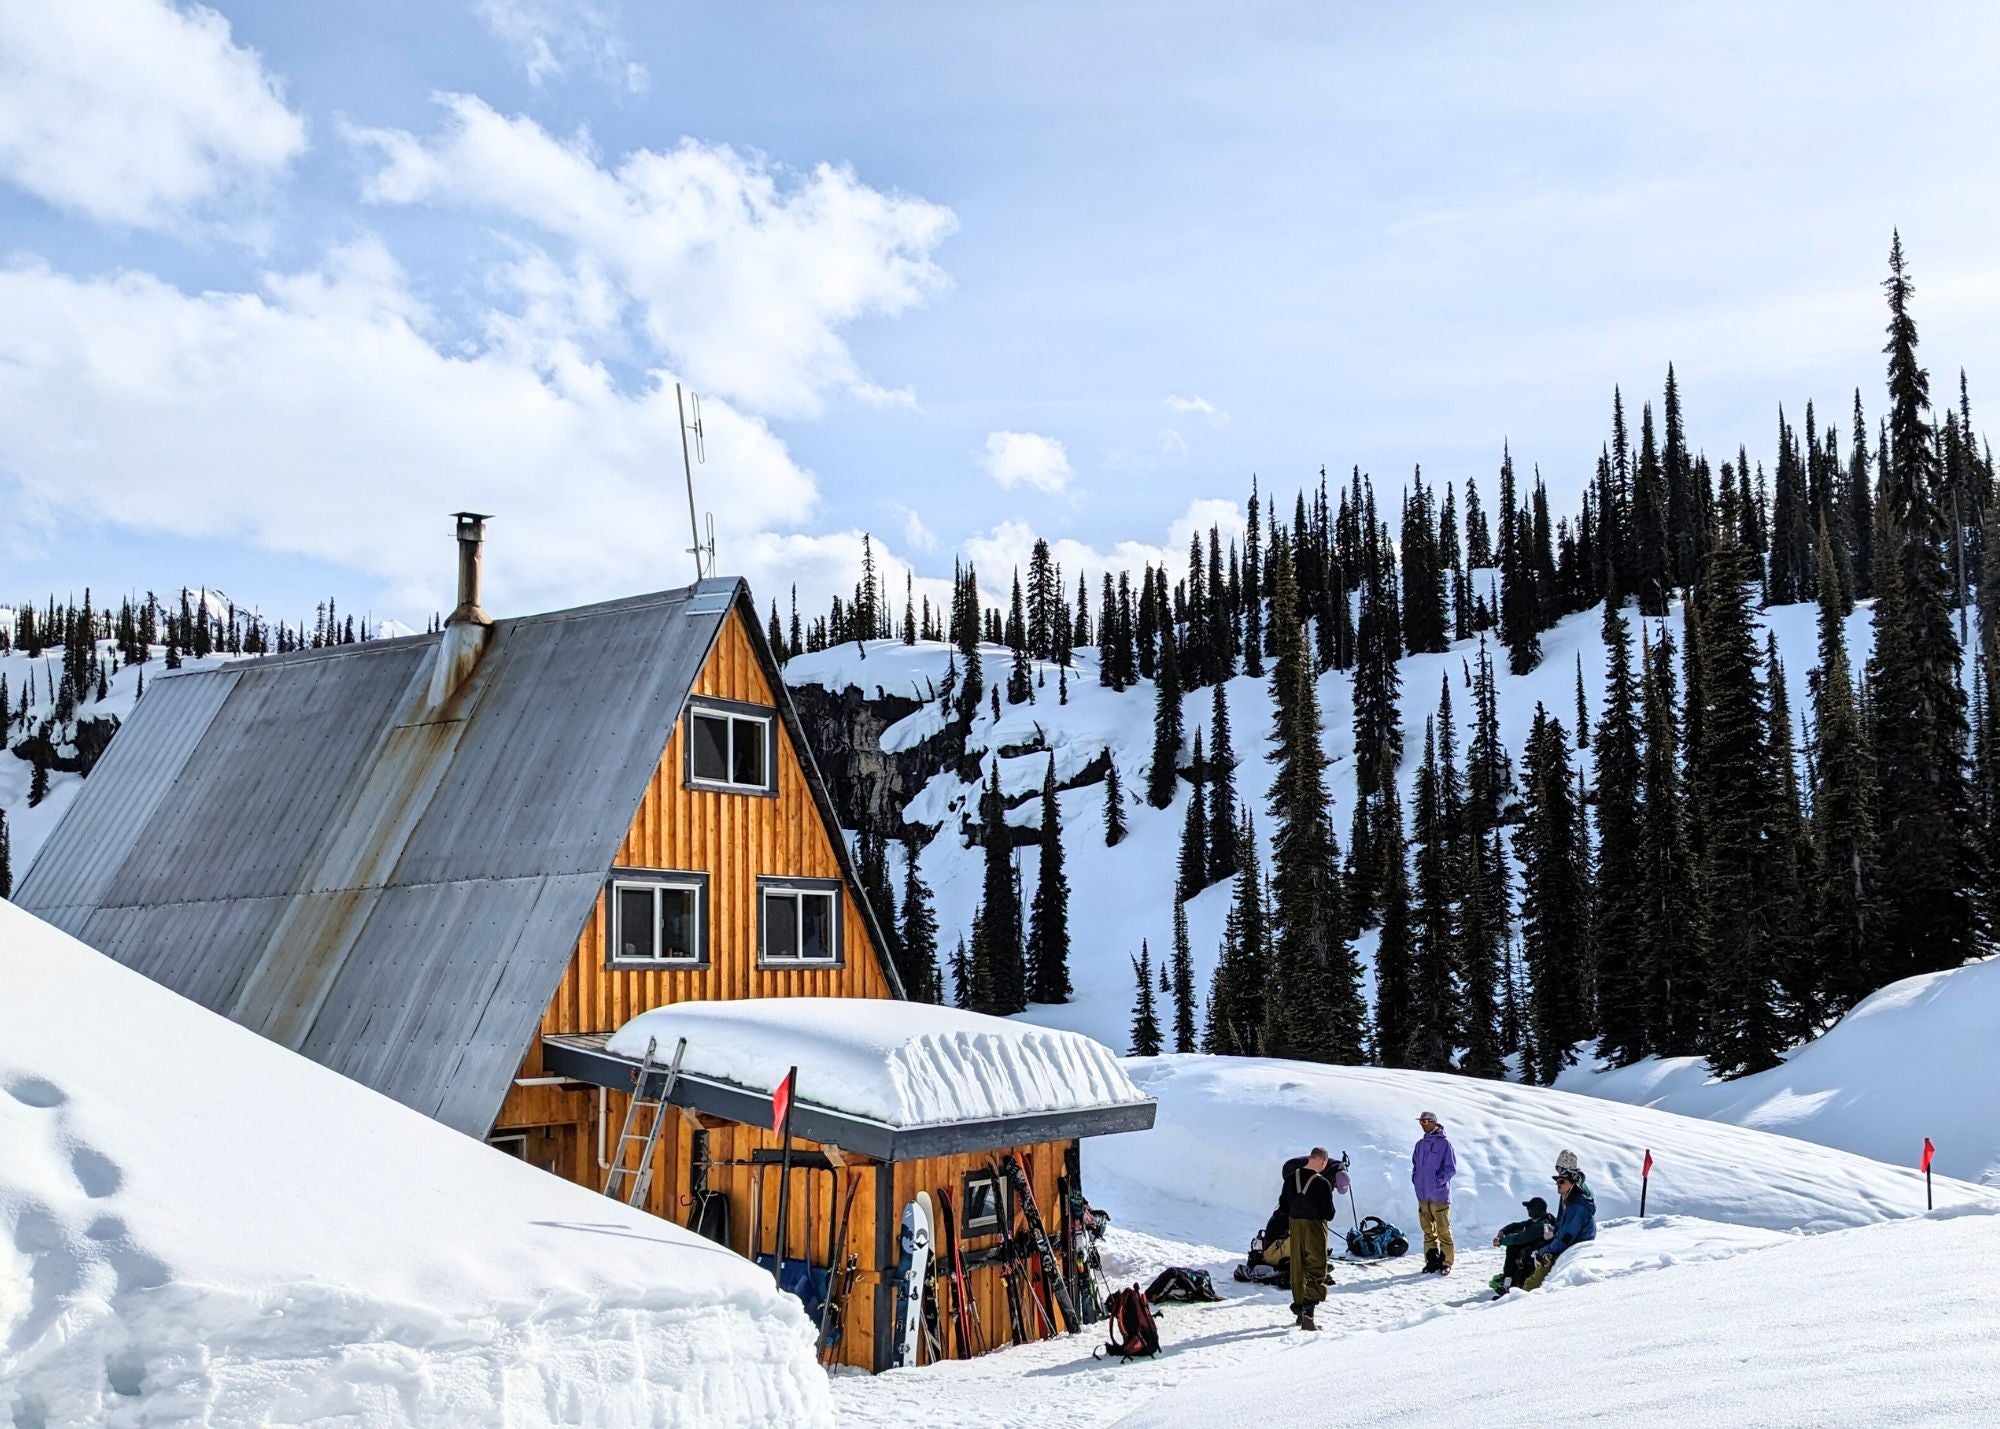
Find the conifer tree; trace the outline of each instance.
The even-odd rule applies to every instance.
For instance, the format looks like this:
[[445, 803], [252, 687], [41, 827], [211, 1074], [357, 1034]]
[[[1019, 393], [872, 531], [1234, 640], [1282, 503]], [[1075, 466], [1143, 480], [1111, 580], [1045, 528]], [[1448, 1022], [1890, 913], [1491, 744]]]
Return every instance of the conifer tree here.
[[1474, 570], [1491, 569], [1495, 564], [1491, 533], [1486, 514], [1481, 504], [1475, 479], [1468, 475], [1465, 485], [1466, 492], [1464, 517], [1465, 525], [1466, 564]]
[[1207, 883], [1218, 882], [1235, 874], [1239, 861], [1238, 838], [1239, 815], [1235, 776], [1235, 759], [1226, 693], [1226, 682], [1218, 681], [1214, 687], [1211, 720], [1213, 742], [1209, 752], [1206, 783], [1209, 801], [1207, 823], [1208, 855]]
[[1949, 615], [1949, 588], [1941, 549], [1947, 521], [1936, 500], [1937, 462], [1928, 422], [1928, 373], [1916, 362], [1917, 330], [1909, 305], [1912, 286], [1898, 235], [1890, 255], [1888, 368], [1890, 403], [1884, 500], [1886, 539], [1878, 543], [1878, 559], [1887, 569], [1887, 581], [1877, 580], [1876, 642], [1870, 668], [1881, 870], [1881, 932], [1874, 983], [1955, 966], [1976, 952], [1974, 890], [1979, 885], [1964, 758], [1967, 730], [1964, 695], [1958, 684], [1959, 646]]
[[1247, 817], [1238, 839], [1244, 856], [1235, 881], [1231, 908], [1226, 918], [1223, 944], [1212, 983], [1203, 1051], [1220, 1054], [1257, 1055], [1263, 1048], [1262, 1031], [1268, 994], [1273, 990], [1267, 902], [1252, 824]]
[[1853, 424], [1848, 476], [1845, 494], [1845, 517], [1851, 564], [1849, 582], [1856, 597], [1865, 598], [1873, 594], [1875, 520], [1868, 432], [1859, 388], [1855, 389], [1853, 401]]
[[[1589, 718], [1580, 649], [1575, 659], [1575, 697], [1577, 732], [1575, 745], [1579, 751], [1589, 749], [1588, 722]], [[1607, 615], [1618, 608], [1607, 601], [1605, 607]]]
[[[1676, 708], [1676, 682], [1673, 642], [1663, 629], [1660, 641], [1643, 650], [1642, 700], [1645, 748], [1641, 777], [1640, 874], [1643, 906], [1632, 956], [1644, 994], [1648, 1052], [1679, 1055], [1695, 1052], [1699, 1014], [1699, 962], [1693, 858], [1688, 842], [1685, 803], [1680, 771], [1681, 741]], [[1600, 999], [1607, 995], [1600, 951]]]
[[1499, 546], [1497, 557], [1500, 569], [1500, 641], [1508, 650], [1510, 672], [1521, 676], [1535, 668], [1541, 657], [1539, 638], [1540, 620], [1531, 549], [1531, 532], [1521, 529], [1524, 524], [1515, 506], [1516, 484], [1510, 451], [1504, 447], [1500, 477]]
[[1630, 565], [1629, 575], [1641, 615], [1662, 616], [1666, 613], [1669, 579], [1668, 534], [1665, 481], [1658, 457], [1651, 404], [1642, 406], [1641, 442], [1633, 486]]
[[1503, 1053], [1507, 1050], [1501, 1001], [1503, 951], [1508, 943], [1507, 869], [1498, 830], [1484, 835], [1468, 830], [1461, 835], [1457, 881], [1460, 891], [1459, 942], [1462, 960], [1464, 1049], [1458, 1069], [1462, 1074], [1496, 1079], [1504, 1075]]
[[1175, 643], [1169, 630], [1163, 633], [1160, 645], [1152, 758], [1149, 768], [1146, 795], [1148, 802], [1156, 808], [1166, 809], [1173, 800], [1177, 784], [1177, 766], [1183, 734], [1180, 681]]
[[1514, 840], [1523, 880], [1522, 941], [1530, 992], [1527, 1010], [1535, 1058], [1523, 1068], [1529, 1079], [1547, 1086], [1572, 1059], [1574, 1045], [1590, 1035], [1588, 856], [1575, 799], [1575, 780], [1562, 724], [1538, 704], [1524, 753], [1523, 782], [1524, 814]]
[[1006, 1015], [1027, 1009], [1027, 989], [1018, 888], [1014, 876], [1011, 832], [1005, 817], [1005, 803], [1000, 784], [999, 761], [995, 758], [983, 798], [984, 874], [982, 899], [985, 963], [990, 972], [992, 1006], [978, 1009]]
[[1242, 652], [1244, 673], [1261, 679], [1264, 674], [1263, 600], [1263, 572], [1259, 496], [1255, 475], [1248, 500], [1242, 571], [1243, 592], [1242, 621]]
[[1150, 954], [1146, 941], [1142, 940], [1142, 952], [1133, 962], [1137, 990], [1130, 1042], [1129, 1055], [1151, 1057], [1160, 1055], [1162, 1048]]
[[1770, 873], [1769, 840], [1776, 793], [1762, 661], [1752, 627], [1748, 588], [1754, 578], [1746, 551], [1725, 537], [1711, 553], [1709, 577], [1700, 594], [1702, 740], [1692, 765], [1701, 812], [1702, 844], [1698, 892], [1704, 987], [1700, 1048], [1714, 1070], [1727, 1077], [1774, 1065], [1780, 1046], [1776, 954], [1764, 884]]
[[[11, 899], [13, 880], [11, 861], [11, 838], [5, 809], [0, 809], [0, 901]], [[5, 699], [0, 697], [0, 717], [5, 713]]]
[[892, 965], [903, 971], [904, 959], [900, 943], [896, 904], [891, 886], [888, 865], [886, 839], [864, 819], [857, 836], [856, 871], [861, 891], [883, 932]]
[[[965, 935], [961, 934], [950, 960], [953, 983], [953, 1005], [963, 1011], [973, 1007], [973, 983], [972, 962]], [[975, 917], [974, 930], [976, 935], [978, 925]]]
[[1361, 591], [1353, 679], [1353, 757], [1359, 795], [1373, 797], [1381, 774], [1392, 773], [1400, 765], [1403, 749], [1399, 706], [1401, 641], [1398, 630], [1395, 578], [1386, 534], [1371, 531], [1364, 547]]
[[1596, 741], [1596, 865], [1593, 936], [1598, 955], [1598, 1024], [1601, 1051], [1619, 1066], [1644, 1057], [1652, 1045], [1651, 1001], [1641, 961], [1646, 888], [1643, 876], [1641, 782], [1637, 685], [1632, 674], [1630, 627], [1616, 607], [1606, 603], [1603, 625], [1607, 670], [1604, 703]]
[[1411, 1067], [1414, 1021], [1414, 978], [1409, 887], [1402, 810], [1394, 780], [1386, 780], [1377, 798], [1376, 842], [1381, 864], [1375, 882], [1379, 890], [1380, 924], [1376, 955], [1376, 1002], [1375, 1043], [1376, 1058], [1383, 1066]]
[[1194, 1001], [1194, 972], [1184, 903], [1177, 901], [1175, 908], [1171, 980], [1171, 988], [1174, 1007], [1174, 1051], [1178, 1053], [1192, 1053], [1197, 1051], [1197, 1031]]
[[1771, 719], [1769, 737], [1773, 769], [1771, 825], [1768, 843], [1770, 872], [1764, 889], [1771, 916], [1774, 969], [1785, 1000], [1783, 1031], [1788, 1040], [1803, 1041], [1817, 1030], [1822, 1002], [1820, 973], [1816, 965], [1806, 891], [1812, 882], [1811, 847], [1803, 821], [1788, 691], [1774, 633], [1767, 632], [1765, 657]]
[[[1405, 1057], [1406, 1065], [1430, 1071], [1451, 1071], [1451, 1055], [1463, 1035], [1457, 974], [1461, 963], [1452, 862], [1452, 800], [1438, 755], [1437, 722], [1427, 722], [1423, 759], [1416, 779], [1413, 823], [1415, 879], [1409, 918], [1409, 1028]], [[1388, 939], [1388, 916], [1385, 910], [1383, 939]]]
[[933, 907], [931, 891], [920, 873], [916, 840], [912, 837], [905, 841], [905, 874], [899, 943], [901, 958], [899, 972], [906, 992], [913, 1000], [934, 1003], [941, 1001], [941, 982], [937, 946], [938, 925]]
[[32, 764], [28, 797], [28, 808], [38, 807], [47, 797], [49, 790], [49, 781], [48, 766], [38, 758]]
[[1116, 762], [1107, 755], [1107, 771], [1105, 781], [1105, 842], [1108, 847], [1114, 847], [1125, 838], [1126, 828], [1123, 792]]
[[[1265, 1054], [1310, 1060], [1360, 1062], [1365, 1018], [1360, 992], [1359, 967], [1344, 932], [1338, 872], [1339, 851], [1333, 828], [1312, 659], [1297, 623], [1281, 618], [1274, 621], [1272, 689], [1276, 715], [1269, 758], [1277, 767], [1269, 801], [1276, 824], [1273, 846], [1275, 984], [1267, 991]], [[1273, 610], [1281, 612], [1296, 608], [1297, 590], [1289, 557], [1281, 544], [1272, 551]]]
[[1042, 836], [1039, 875], [1030, 913], [1027, 956], [1030, 1001], [1045, 1004], [1067, 1003], [1072, 992], [1069, 968], [1068, 881], [1066, 875], [1053, 752], [1048, 760], [1041, 797]]
[[[1207, 886], [1210, 853], [1207, 805], [1202, 785], [1198, 782], [1191, 791], [1182, 833], [1177, 873], [1177, 901], [1194, 897]], [[1199, 774], [1203, 767], [1201, 731], [1196, 730], [1194, 751], [1195, 767]]]

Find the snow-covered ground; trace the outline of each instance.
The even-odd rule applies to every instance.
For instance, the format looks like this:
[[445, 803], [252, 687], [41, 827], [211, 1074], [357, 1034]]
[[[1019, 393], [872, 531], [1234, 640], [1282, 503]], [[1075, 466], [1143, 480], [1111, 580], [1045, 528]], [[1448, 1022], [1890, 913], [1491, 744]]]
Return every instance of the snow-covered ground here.
[[1573, 1068], [1558, 1080], [1558, 1086], [1597, 1096], [1790, 1135], [1897, 1163], [1915, 1165], [1926, 1136], [1936, 1144], [1936, 1171], [2000, 1187], [2000, 1117], [1995, 1116], [1994, 1095], [2000, 1088], [2000, 960], [1990, 959], [1953, 970], [1902, 980], [1867, 998], [1823, 1036], [1794, 1050], [1780, 1067], [1732, 1081], [1715, 1081], [1699, 1058], [1649, 1059], [1622, 1069]]
[[[1943, 1352], [1966, 1348], [1965, 1381], [1934, 1397], [1909, 1373], [1925, 1310], [1923, 1280], [1943, 1261], [2000, 1245], [2000, 1193], [1940, 1178], [1938, 1214], [1924, 1219], [1922, 1179], [1910, 1171], [1784, 1137], [1543, 1089], [1421, 1073], [1238, 1059], [1128, 1059], [1132, 1079], [1161, 1102], [1156, 1131], [1087, 1142], [1084, 1173], [1089, 1195], [1117, 1218], [1104, 1250], [1112, 1284], [1144, 1284], [1169, 1263], [1209, 1268], [1224, 1302], [1164, 1309], [1160, 1358], [1120, 1365], [1090, 1359], [1096, 1333], [1006, 1350], [982, 1359], [833, 1381], [843, 1422], [975, 1426], [1145, 1424], [1384, 1422], [1482, 1424], [1578, 1415], [1653, 1423], [1818, 1423], [1831, 1417], [1833, 1387], [1807, 1394], [1796, 1385], [1839, 1344], [1841, 1375], [1857, 1375], [1859, 1418], [1871, 1422], [1949, 1422], [2000, 1394], [2000, 1289], [1976, 1269], [1955, 1266], [1941, 1301], [1965, 1314], [1940, 1342]], [[1454, 1195], [1459, 1264], [1448, 1280], [1422, 1275], [1420, 1255], [1373, 1263], [1338, 1261], [1318, 1336], [1291, 1329], [1287, 1292], [1234, 1282], [1229, 1273], [1274, 1205], [1278, 1164], [1317, 1141], [1351, 1154], [1359, 1214], [1382, 1214], [1415, 1232], [1407, 1163], [1418, 1110], [1437, 1111], [1455, 1140], [1460, 1168]], [[1486, 1285], [1502, 1260], [1489, 1239], [1529, 1195], [1548, 1196], [1556, 1151], [1577, 1150], [1598, 1198], [1599, 1239], [1563, 1258], [1543, 1289], [1495, 1303]], [[1650, 1146], [1657, 1160], [1647, 1219], [1636, 1217], [1638, 1158]], [[1756, 1375], [1724, 1375], [1739, 1344], [1762, 1356]], [[1872, 1323], [1881, 1307], [1889, 1338], [1878, 1369]], [[1682, 1401], [1675, 1383], [1698, 1372], [1704, 1393]], [[1789, 1410], [1777, 1396], [1796, 1389], [1811, 1412]], [[1536, 1400], [1542, 1381], [1563, 1386], [1560, 1401]], [[1451, 1361], [1462, 1338], [1476, 1373]], [[1425, 1388], [1435, 1373], [1449, 1378], [1435, 1397]], [[1869, 1283], [1896, 1281], [1892, 1296]]]
[[6, 903], [0, 903], [0, 1422], [21, 1426], [309, 1423], [336, 1427], [408, 1424], [795, 1425], [829, 1421], [827, 1382], [813, 1356], [813, 1327], [758, 1269], [702, 1239], [511, 1159], [258, 1037], [124, 969]]

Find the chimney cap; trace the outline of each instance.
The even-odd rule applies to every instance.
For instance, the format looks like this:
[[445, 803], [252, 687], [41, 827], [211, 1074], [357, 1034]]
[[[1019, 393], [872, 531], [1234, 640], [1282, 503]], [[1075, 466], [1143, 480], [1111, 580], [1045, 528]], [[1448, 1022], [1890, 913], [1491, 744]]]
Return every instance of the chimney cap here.
[[470, 511], [459, 511], [451, 514], [461, 523], [481, 523], [494, 517], [489, 513], [478, 513]]

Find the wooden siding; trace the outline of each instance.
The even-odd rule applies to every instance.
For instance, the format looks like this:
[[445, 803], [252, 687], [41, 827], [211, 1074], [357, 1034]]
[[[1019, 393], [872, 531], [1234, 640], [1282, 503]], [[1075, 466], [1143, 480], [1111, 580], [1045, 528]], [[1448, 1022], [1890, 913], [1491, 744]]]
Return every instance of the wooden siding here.
[[[679, 722], [617, 855], [618, 867], [705, 872], [710, 876], [707, 914], [709, 966], [694, 970], [630, 970], [605, 967], [607, 900], [601, 896], [542, 1024], [543, 1033], [612, 1031], [641, 1011], [679, 1001], [777, 996], [888, 997], [890, 992], [851, 889], [842, 891], [842, 966], [835, 968], [758, 969], [757, 879], [762, 875], [837, 879], [841, 876], [836, 854], [813, 802], [798, 752], [779, 726], [776, 798], [684, 788], [685, 717]], [[696, 695], [771, 707], [775, 699], [736, 613], [732, 611], [692, 691]], [[531, 1056], [530, 1076], [539, 1070], [539, 1052]]]

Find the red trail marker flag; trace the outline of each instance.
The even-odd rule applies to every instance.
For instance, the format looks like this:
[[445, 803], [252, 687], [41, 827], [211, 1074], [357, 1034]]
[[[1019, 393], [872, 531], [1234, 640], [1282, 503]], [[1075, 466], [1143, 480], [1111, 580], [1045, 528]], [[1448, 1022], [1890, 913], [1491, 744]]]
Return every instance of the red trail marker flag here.
[[1920, 1162], [1920, 1169], [1924, 1172], [1926, 1183], [1926, 1199], [1927, 1209], [1933, 1209], [1931, 1170], [1935, 1149], [1930, 1138], [1925, 1137]]
[[1642, 1189], [1639, 1213], [1643, 1218], [1645, 1211], [1650, 1174], [1654, 1164], [1652, 1155], [1649, 1148], [1644, 1151], [1642, 1166]]
[[794, 1066], [774, 1091], [772, 1102], [772, 1128], [774, 1133], [783, 1134], [788, 1121], [795, 1084], [797, 1070]]

